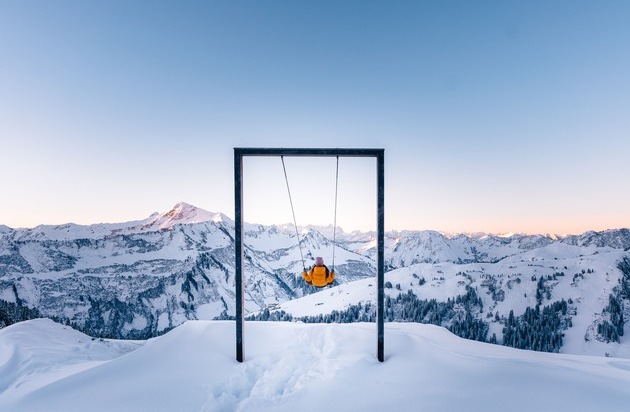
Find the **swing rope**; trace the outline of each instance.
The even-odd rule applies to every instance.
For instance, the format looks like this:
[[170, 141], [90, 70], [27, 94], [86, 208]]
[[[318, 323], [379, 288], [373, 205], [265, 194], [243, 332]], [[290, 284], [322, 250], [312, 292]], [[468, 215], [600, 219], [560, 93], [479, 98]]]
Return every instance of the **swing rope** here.
[[339, 166], [339, 155], [336, 158], [336, 168], [335, 191], [335, 203], [334, 212], [333, 235], [333, 241], [332, 264], [332, 272], [334, 272], [335, 253], [336, 237], [336, 227], [337, 205], [338, 184]]
[[285, 179], [289, 198], [293, 217], [296, 234], [298, 245], [300, 251], [301, 259], [303, 267], [303, 271], [306, 272], [305, 264], [301, 246], [295, 215], [289, 184], [285, 165], [284, 160], [284, 156], [281, 156]]

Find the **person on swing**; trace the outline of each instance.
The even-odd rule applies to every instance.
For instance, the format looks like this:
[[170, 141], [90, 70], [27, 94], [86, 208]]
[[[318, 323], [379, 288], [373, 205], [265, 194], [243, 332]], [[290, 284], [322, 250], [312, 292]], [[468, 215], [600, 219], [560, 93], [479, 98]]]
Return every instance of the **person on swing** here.
[[333, 282], [335, 276], [334, 271], [330, 271], [324, 263], [323, 257], [316, 257], [315, 263], [311, 269], [302, 273], [304, 279], [307, 283], [316, 287], [323, 287]]

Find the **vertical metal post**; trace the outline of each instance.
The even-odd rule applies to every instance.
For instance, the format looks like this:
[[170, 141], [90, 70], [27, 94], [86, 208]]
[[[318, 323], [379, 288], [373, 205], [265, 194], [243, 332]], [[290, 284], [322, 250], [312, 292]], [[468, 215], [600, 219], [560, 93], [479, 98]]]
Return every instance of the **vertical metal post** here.
[[242, 199], [243, 195], [242, 186], [242, 179], [243, 157], [239, 150], [235, 149], [234, 154], [234, 169], [235, 191], [235, 262], [236, 314], [236, 360], [242, 363], [244, 359], [243, 352], [243, 329], [244, 317], [243, 313], [244, 299], [243, 276], [243, 259], [244, 255], [243, 246], [243, 219], [242, 210], [243, 204]]
[[377, 357], [380, 362], [384, 362], [384, 150], [377, 155], [377, 246], [377, 331], [378, 336], [377, 351]]

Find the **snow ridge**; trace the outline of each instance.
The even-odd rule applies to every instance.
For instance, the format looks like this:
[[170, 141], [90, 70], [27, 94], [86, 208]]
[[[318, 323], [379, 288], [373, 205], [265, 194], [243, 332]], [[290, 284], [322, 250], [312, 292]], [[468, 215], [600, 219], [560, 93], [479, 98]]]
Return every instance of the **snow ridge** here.
[[40, 354], [39, 361], [20, 368], [22, 374], [16, 378], [16, 365], [25, 360], [27, 354], [17, 355], [11, 365], [0, 363], [0, 369], [13, 379], [0, 394], [0, 410], [23, 411], [73, 411], [148, 410], [157, 412], [179, 410], [225, 411], [292, 411], [353, 410], [442, 411], [467, 410], [502, 411], [542, 411], [569, 410], [574, 412], [604, 410], [608, 412], [625, 411], [630, 400], [630, 360], [531, 352], [459, 339], [442, 328], [421, 324], [389, 323], [385, 325], [385, 363], [378, 362], [374, 355], [375, 325], [367, 323], [343, 324], [314, 324], [259, 322], [247, 322], [245, 363], [234, 361], [234, 321], [191, 321], [162, 336], [144, 343], [97, 341], [50, 321], [37, 319], [0, 330], [0, 347], [16, 354], [28, 335], [32, 353]]

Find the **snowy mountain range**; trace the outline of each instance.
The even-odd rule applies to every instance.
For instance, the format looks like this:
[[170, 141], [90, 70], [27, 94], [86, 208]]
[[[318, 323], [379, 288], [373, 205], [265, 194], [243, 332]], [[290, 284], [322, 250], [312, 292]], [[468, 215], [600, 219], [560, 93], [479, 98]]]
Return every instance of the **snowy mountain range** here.
[[[137, 221], [116, 224], [39, 226], [31, 229], [0, 228], [0, 299], [39, 309], [43, 316], [55, 317], [97, 337], [138, 339], [156, 336], [190, 319], [210, 319], [234, 315], [234, 223], [225, 215], [203, 210], [185, 203], [178, 203], [172, 210]], [[403, 295], [413, 296], [415, 307], [443, 301], [439, 320], [444, 327], [459, 328], [465, 312], [483, 326], [488, 341], [494, 334], [498, 343], [503, 343], [505, 329], [525, 321], [528, 311], [565, 302], [557, 326], [564, 337], [559, 347], [562, 352], [630, 357], [629, 341], [622, 331], [626, 319], [630, 319], [630, 295], [624, 292], [624, 261], [630, 258], [630, 229], [619, 229], [568, 236], [536, 235], [445, 234], [433, 231], [386, 232], [386, 291], [391, 307], [391, 320], [411, 320]], [[303, 266], [293, 225], [268, 226], [245, 224], [245, 312], [255, 314], [266, 308], [296, 317], [322, 315], [347, 310], [360, 303], [375, 302], [375, 233], [337, 231], [334, 268], [338, 275], [334, 286], [319, 291], [303, 282], [300, 276]], [[305, 267], [311, 265], [315, 256], [323, 256], [330, 267], [333, 247], [331, 227], [299, 227]], [[471, 307], [455, 301], [461, 296], [475, 297]]]

